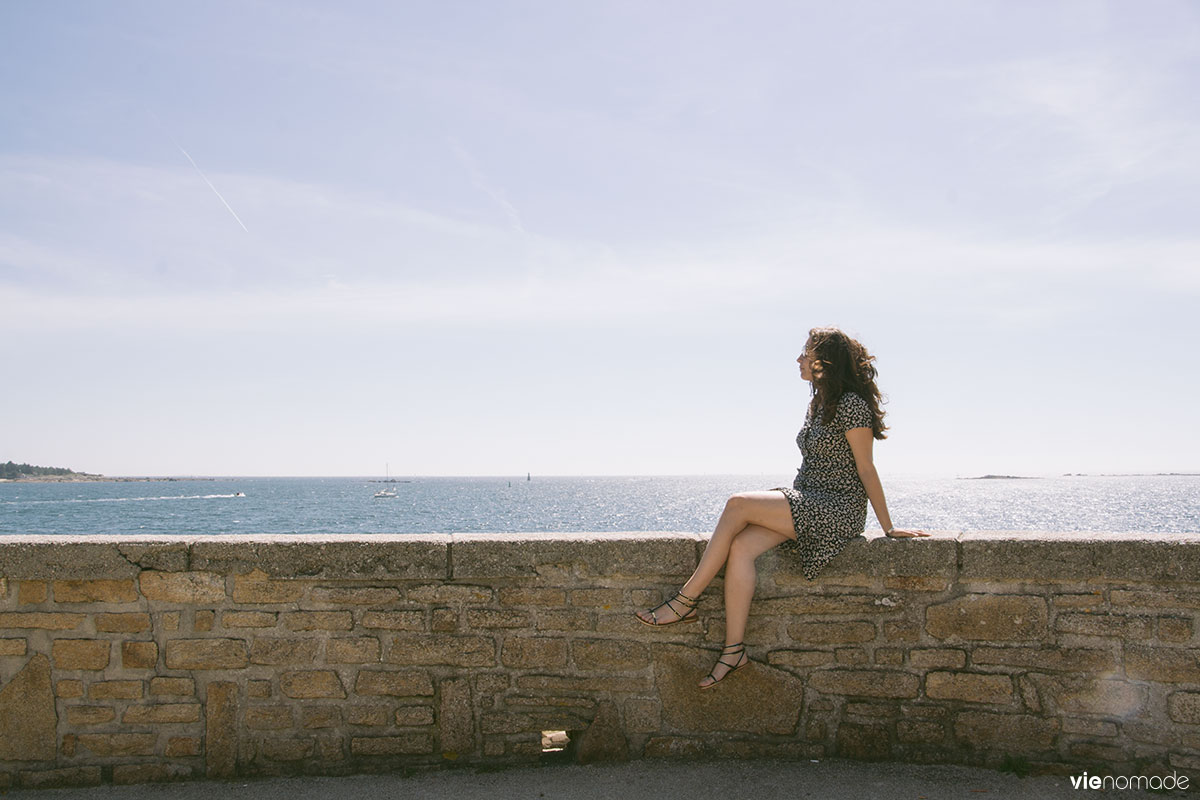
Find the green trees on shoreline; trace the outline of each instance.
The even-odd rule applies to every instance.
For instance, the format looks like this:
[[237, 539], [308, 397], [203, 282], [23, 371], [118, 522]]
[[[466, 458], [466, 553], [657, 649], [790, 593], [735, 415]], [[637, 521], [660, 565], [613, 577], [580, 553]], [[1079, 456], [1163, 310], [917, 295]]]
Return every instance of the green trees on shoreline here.
[[18, 479], [23, 477], [40, 476], [67, 476], [77, 474], [71, 468], [60, 468], [36, 466], [24, 463], [19, 464], [9, 461], [0, 465], [0, 479]]

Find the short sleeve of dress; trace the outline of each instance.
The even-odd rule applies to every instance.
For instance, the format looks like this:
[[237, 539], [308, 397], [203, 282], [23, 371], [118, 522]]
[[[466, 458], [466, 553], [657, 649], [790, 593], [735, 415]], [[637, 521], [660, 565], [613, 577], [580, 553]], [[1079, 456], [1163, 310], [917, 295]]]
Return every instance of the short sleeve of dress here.
[[873, 427], [874, 416], [868, 404], [862, 397], [855, 393], [847, 392], [840, 399], [834, 421], [836, 429], [842, 432], [855, 428], [865, 427], [869, 428]]

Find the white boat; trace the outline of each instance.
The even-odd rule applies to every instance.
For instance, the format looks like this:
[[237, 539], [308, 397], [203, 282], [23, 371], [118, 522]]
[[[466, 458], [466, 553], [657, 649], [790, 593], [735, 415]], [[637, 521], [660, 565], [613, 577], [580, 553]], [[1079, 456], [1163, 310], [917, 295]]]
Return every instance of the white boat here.
[[[398, 495], [395, 490], [384, 488], [374, 494], [374, 498], [379, 499], [396, 498]], [[385, 477], [384, 483], [391, 483], [395, 482], [390, 478], [390, 464], [385, 464]]]

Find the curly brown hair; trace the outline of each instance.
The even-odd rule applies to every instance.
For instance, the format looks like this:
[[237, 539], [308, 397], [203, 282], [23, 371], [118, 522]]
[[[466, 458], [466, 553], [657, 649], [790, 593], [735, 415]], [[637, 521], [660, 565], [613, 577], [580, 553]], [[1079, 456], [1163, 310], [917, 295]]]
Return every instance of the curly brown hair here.
[[873, 363], [875, 359], [861, 343], [834, 327], [820, 327], [810, 330], [807, 347], [812, 375], [812, 411], [821, 413], [822, 423], [828, 425], [833, 421], [841, 397], [847, 392], [856, 393], [866, 401], [872, 412], [872, 431], [875, 439], [885, 439], [887, 427], [883, 422], [882, 396], [875, 382], [877, 371]]

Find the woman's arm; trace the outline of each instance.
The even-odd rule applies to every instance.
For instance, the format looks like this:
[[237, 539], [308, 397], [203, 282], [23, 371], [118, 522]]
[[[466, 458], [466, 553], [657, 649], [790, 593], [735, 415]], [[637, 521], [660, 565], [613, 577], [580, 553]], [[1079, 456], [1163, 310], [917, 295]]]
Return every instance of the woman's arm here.
[[868, 426], [849, 429], [845, 434], [855, 460], [856, 469], [878, 521], [885, 534], [894, 538], [910, 538], [930, 535], [922, 531], [901, 530], [893, 527], [887, 506], [881, 482], [873, 462], [873, 431]]

